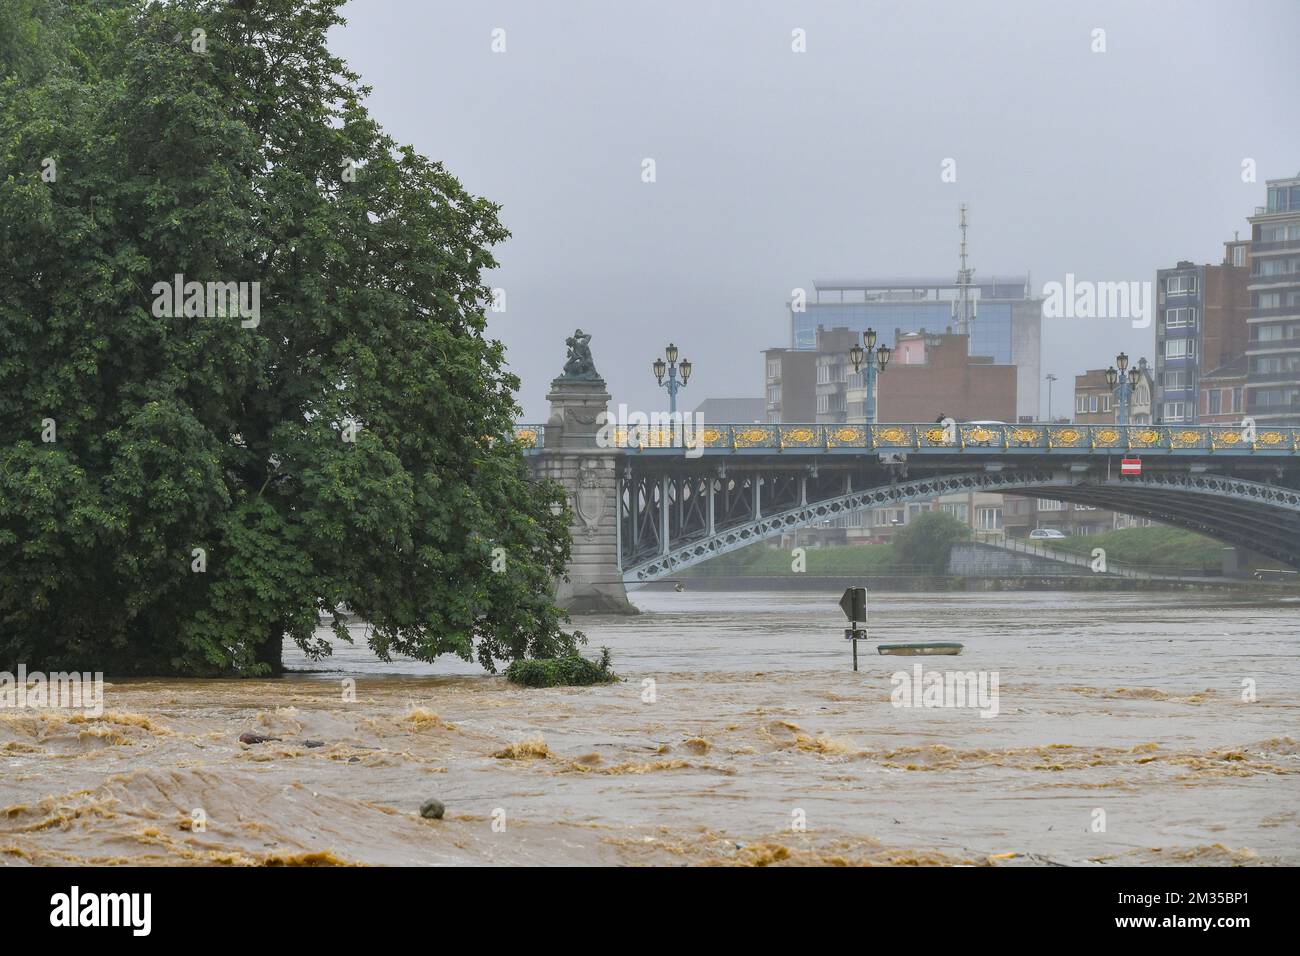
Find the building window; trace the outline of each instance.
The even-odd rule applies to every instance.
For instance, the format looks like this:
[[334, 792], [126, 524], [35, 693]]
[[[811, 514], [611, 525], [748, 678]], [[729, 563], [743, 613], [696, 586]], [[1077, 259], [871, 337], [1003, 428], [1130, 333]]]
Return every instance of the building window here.
[[824, 414], [829, 412], [829, 396], [825, 395], [819, 395], [817, 398], [817, 412], [820, 414]]
[[1083, 414], [1088, 412], [1088, 396], [1084, 394], [1076, 395], [1076, 413]]
[[1166, 279], [1166, 290], [1167, 294], [1183, 294], [1195, 292], [1197, 287], [1195, 274], [1185, 274], [1183, 275], [1171, 276]]
[[1245, 254], [1246, 250], [1244, 246], [1238, 246], [1233, 249], [1232, 256], [1232, 261], [1234, 266], [1240, 267], [1245, 265]]
[[1101, 411], [1107, 413], [1111, 411], [1111, 400], [1112, 396], [1109, 394], [1101, 395]]
[[969, 505], [962, 503], [958, 504], [941, 504], [942, 511], [951, 515], [966, 524], [969, 519]]
[[768, 386], [767, 393], [767, 398], [768, 404], [773, 405], [781, 404], [781, 386], [777, 384]]
[[1046, 499], [1037, 499], [1037, 509], [1044, 512], [1059, 511], [1065, 510], [1065, 504], [1061, 501]]
[[1222, 395], [1221, 390], [1217, 389], [1212, 389], [1207, 391], [1208, 409], [1208, 414], [1217, 415], [1221, 413]]
[[1167, 310], [1166, 317], [1166, 328], [1172, 329], [1177, 328], [1194, 327], [1196, 318], [1196, 310], [1189, 307], [1182, 308], [1174, 308]]
[[1253, 339], [1260, 341], [1277, 341], [1292, 340], [1300, 338], [1300, 325], [1292, 324], [1285, 325], [1256, 326], [1253, 331]]
[[770, 379], [778, 379], [781, 375], [781, 364], [779, 360], [769, 360], [767, 364], [767, 377]]
[[976, 525], [979, 530], [990, 531], [1003, 530], [1003, 512], [1001, 507], [978, 507], [976, 511]]
[[1300, 272], [1300, 258], [1277, 258], [1275, 259], [1262, 259], [1257, 261], [1251, 275], [1256, 277], [1287, 276]]
[[1185, 414], [1185, 403], [1181, 401], [1174, 402], [1165, 402], [1163, 406], [1163, 418], [1166, 423], [1173, 422], [1183, 422]]
[[1165, 339], [1165, 358], [1170, 359], [1187, 358], [1196, 356], [1196, 343], [1194, 339]]
[[1162, 372], [1162, 381], [1163, 387], [1167, 390], [1180, 390], [1186, 387], [1186, 372], [1182, 370], [1172, 371]]
[[1099, 408], [1099, 400], [1096, 394], [1089, 395], [1089, 410], [1092, 414], [1098, 412]]
[[1274, 242], [1300, 239], [1300, 223], [1280, 223], [1272, 226], [1261, 226], [1261, 242]]

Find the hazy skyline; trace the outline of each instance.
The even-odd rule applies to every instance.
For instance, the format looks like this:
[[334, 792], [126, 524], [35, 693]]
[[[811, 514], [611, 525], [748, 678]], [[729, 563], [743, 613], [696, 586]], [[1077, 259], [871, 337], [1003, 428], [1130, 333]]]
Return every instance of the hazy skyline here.
[[[1031, 273], [1035, 292], [1068, 274], [1094, 281], [1154, 281], [1155, 271], [1183, 259], [1214, 263], [1265, 195], [1264, 181], [1300, 172], [1300, 133], [1287, 110], [1297, 88], [1294, 40], [1300, 33], [1300, 6], [1292, 0], [1231, 5], [1212, 3], [1092, 4], [1090, 10], [1038, 3], [661, 3], [623, 7], [598, 2], [459, 3], [352, 0], [332, 45], [373, 89], [368, 106], [392, 136], [443, 163], [473, 192], [498, 203], [513, 237], [495, 251], [501, 266], [489, 280], [506, 291], [506, 312], [489, 314], [489, 333], [505, 342], [527, 421], [545, 421], [547, 387], [564, 365], [564, 338], [578, 326], [593, 334], [593, 355], [614, 399], [645, 410], [667, 407], [649, 365], [671, 338], [696, 367], [679, 405], [689, 410], [706, 398], [762, 395], [761, 349], [789, 344], [787, 297], [818, 278], [956, 275], [958, 203], [969, 203], [971, 264], [977, 276]], [[1054, 411], [1067, 411], [1075, 373], [1109, 364], [1118, 350], [1153, 359], [1154, 327], [1134, 330], [1127, 320], [1043, 319], [1043, 374], [1056, 373]], [[942, 162], [956, 160], [957, 182], [941, 181]], [[645, 158], [655, 160], [656, 182], [641, 181]], [[1257, 182], [1242, 182], [1244, 159], [1254, 160]], [[791, 51], [796, 28], [806, 34], [806, 52]], [[1105, 30], [1105, 53], [1093, 52], [1095, 29]], [[504, 30], [505, 52], [492, 51], [497, 29]]]

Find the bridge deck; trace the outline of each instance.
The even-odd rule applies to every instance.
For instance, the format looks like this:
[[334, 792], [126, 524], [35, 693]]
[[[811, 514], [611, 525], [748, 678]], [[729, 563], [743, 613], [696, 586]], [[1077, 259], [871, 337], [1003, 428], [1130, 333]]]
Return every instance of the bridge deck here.
[[[893, 424], [706, 424], [696, 428], [688, 422], [683, 426], [607, 427], [598, 438], [599, 447], [615, 448], [639, 455], [709, 456], [784, 453], [821, 454], [902, 453], [911, 454], [1039, 454], [1050, 452], [1105, 455], [1155, 453], [1191, 456], [1222, 455], [1300, 456], [1300, 428], [1241, 425], [1090, 425], [1030, 423], [1012, 425], [960, 423], [953, 425], [905, 423]], [[527, 424], [515, 426], [515, 439], [536, 455], [544, 449], [544, 425]]]

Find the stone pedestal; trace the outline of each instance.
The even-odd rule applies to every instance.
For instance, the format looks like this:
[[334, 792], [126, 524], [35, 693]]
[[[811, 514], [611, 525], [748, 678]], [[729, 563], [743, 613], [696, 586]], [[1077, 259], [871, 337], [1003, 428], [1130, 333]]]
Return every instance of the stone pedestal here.
[[595, 376], [584, 378], [561, 378], [554, 380], [548, 397], [552, 411], [545, 428], [542, 452], [534, 458], [537, 476], [552, 479], [565, 488], [572, 514], [571, 534], [572, 544], [567, 581], [557, 581], [556, 603], [574, 613], [639, 613], [628, 600], [618, 562], [617, 449], [597, 447], [597, 436], [610, 398], [603, 380]]

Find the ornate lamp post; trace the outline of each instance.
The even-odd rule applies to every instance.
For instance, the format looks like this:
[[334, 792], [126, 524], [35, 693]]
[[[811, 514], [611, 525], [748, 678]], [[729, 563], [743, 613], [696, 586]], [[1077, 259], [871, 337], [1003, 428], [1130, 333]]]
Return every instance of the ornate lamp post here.
[[865, 417], [868, 424], [875, 424], [877, 411], [876, 394], [876, 383], [877, 375], [885, 370], [891, 355], [891, 348], [882, 344], [876, 347], [877, 333], [869, 327], [863, 334], [864, 347], [855, 343], [849, 351], [849, 357], [856, 373], [861, 370], [865, 361], [865, 388], [866, 392]]
[[[670, 413], [676, 413], [676, 398], [678, 390], [686, 386], [692, 371], [691, 361], [684, 359], [678, 362], [679, 349], [671, 341], [665, 350], [666, 363], [664, 359], [656, 359], [651, 368], [659, 385], [667, 388], [670, 400]], [[680, 381], [677, 379], [680, 368]], [[663, 381], [667, 373], [667, 381]]]
[[1122, 351], [1116, 358], [1116, 365], [1107, 369], [1106, 376], [1107, 382], [1116, 398], [1118, 406], [1118, 424], [1127, 425], [1130, 399], [1140, 379], [1140, 372], [1137, 367], [1129, 368], [1129, 357]]

